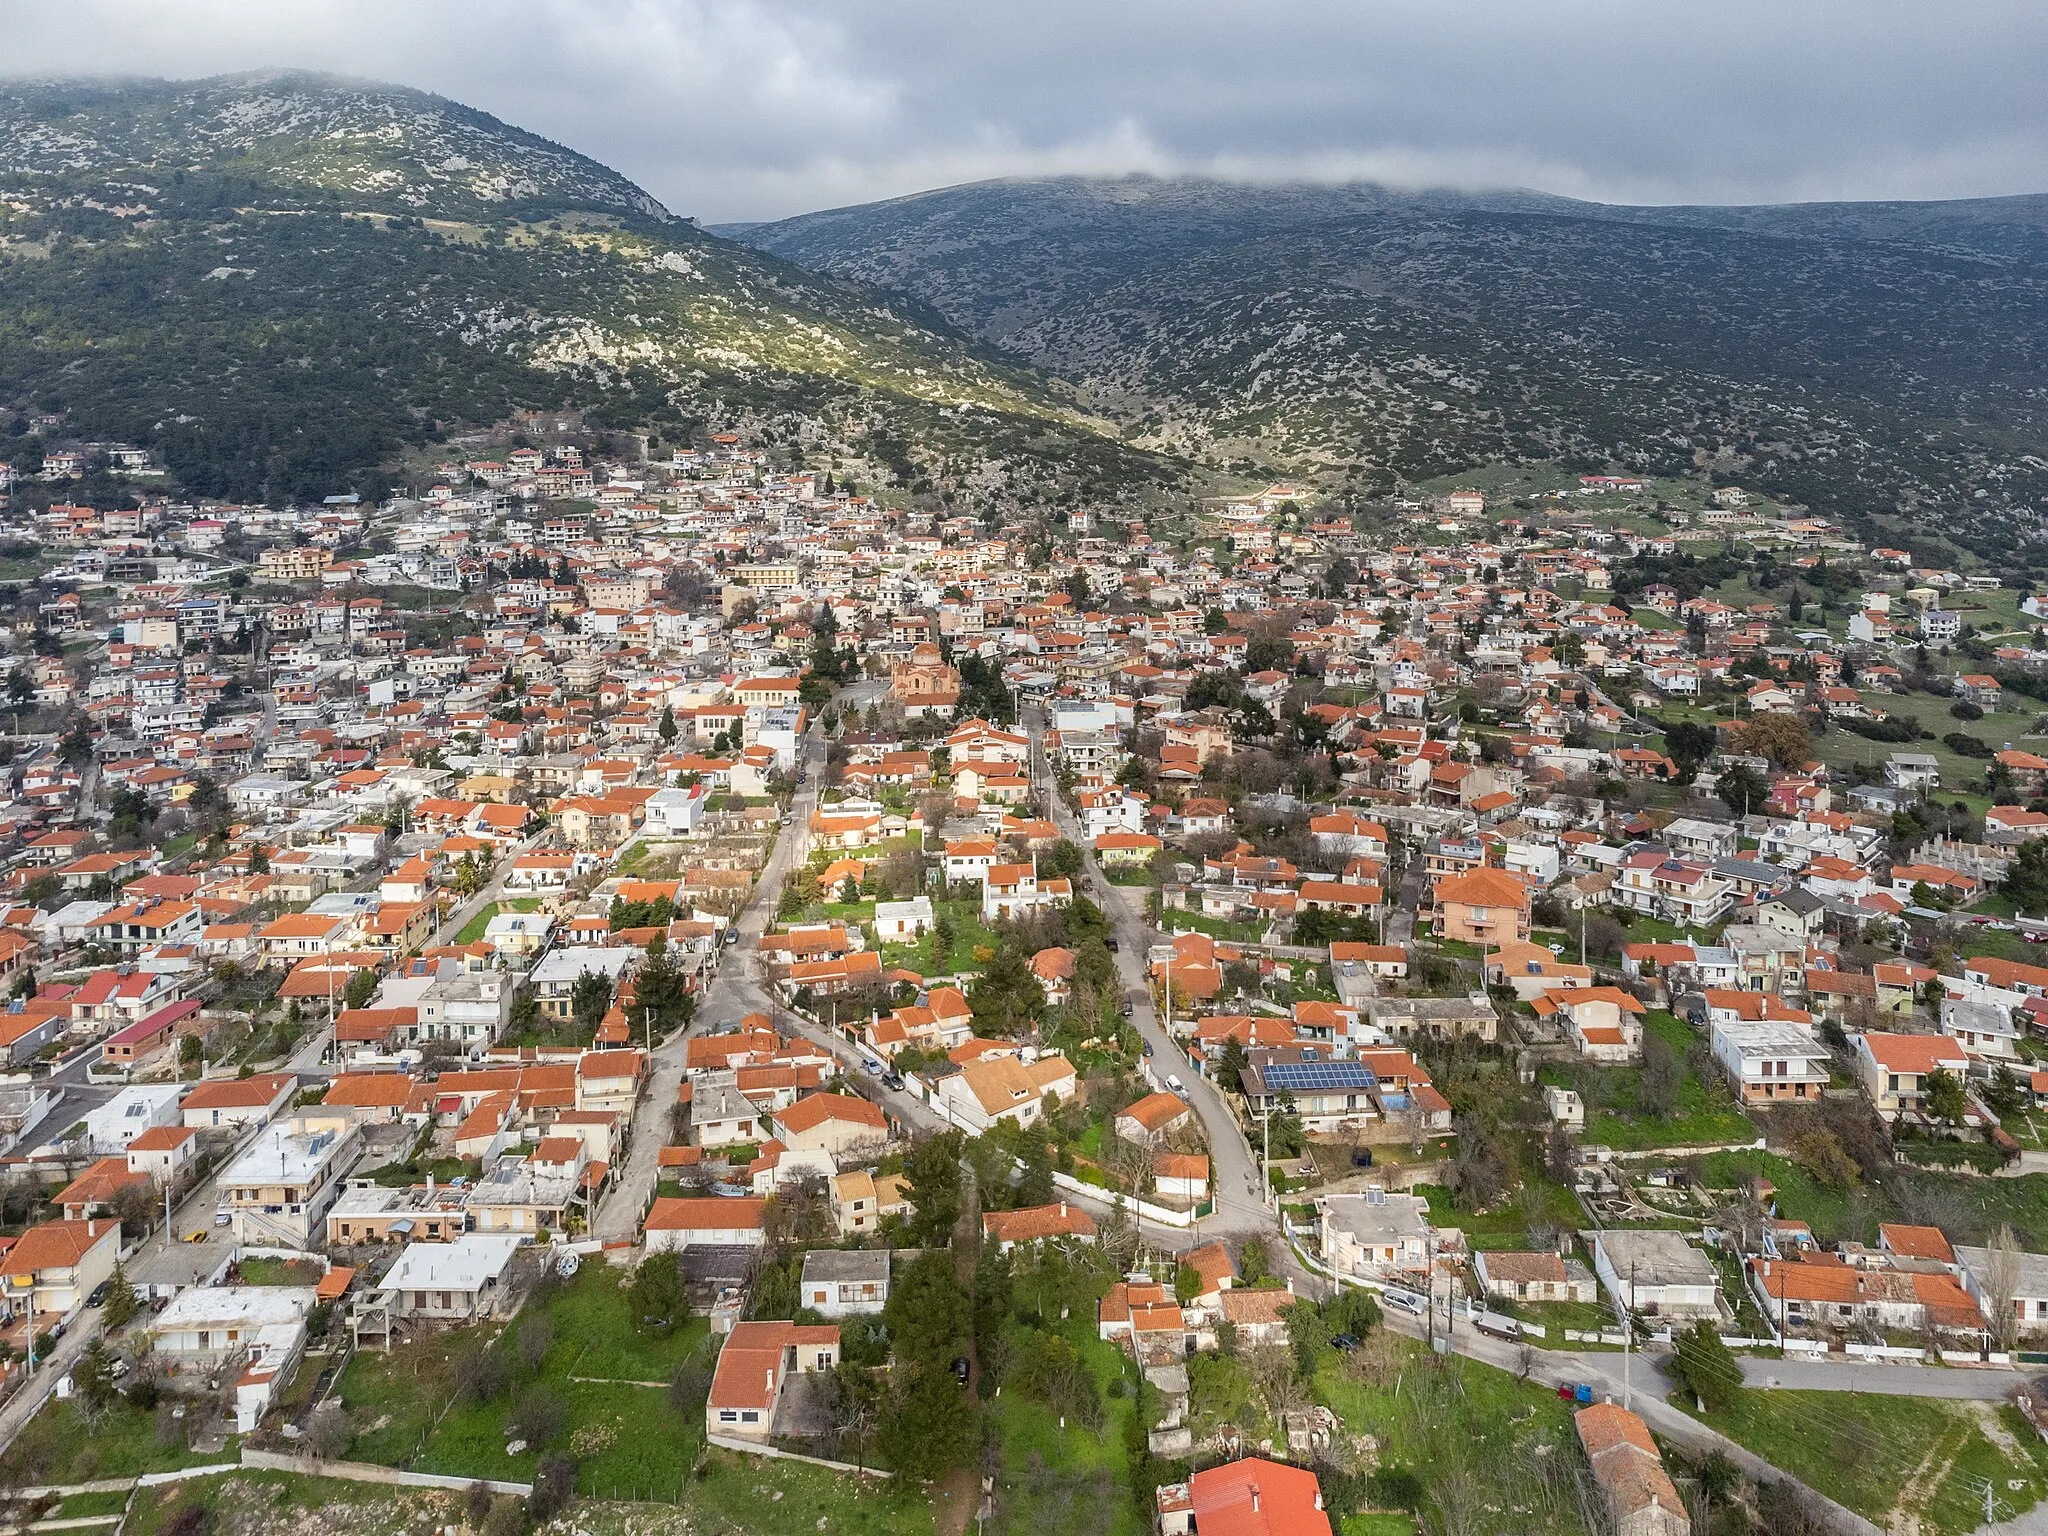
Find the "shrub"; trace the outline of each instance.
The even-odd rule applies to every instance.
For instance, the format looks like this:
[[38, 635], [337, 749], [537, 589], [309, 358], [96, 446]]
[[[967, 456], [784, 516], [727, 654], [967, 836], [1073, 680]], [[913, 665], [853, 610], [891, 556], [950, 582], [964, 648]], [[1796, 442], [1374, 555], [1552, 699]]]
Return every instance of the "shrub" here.
[[1976, 721], [1984, 718], [1985, 711], [1973, 702], [1966, 700], [1958, 700], [1949, 707], [1949, 713], [1953, 718], [1963, 721]]

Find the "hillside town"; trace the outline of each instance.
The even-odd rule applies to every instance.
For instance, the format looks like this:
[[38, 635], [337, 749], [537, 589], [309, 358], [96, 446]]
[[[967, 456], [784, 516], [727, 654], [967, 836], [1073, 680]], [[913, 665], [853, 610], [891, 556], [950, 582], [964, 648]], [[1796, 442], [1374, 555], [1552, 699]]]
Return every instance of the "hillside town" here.
[[[1115, 1450], [1121, 1529], [1222, 1536], [1463, 1526], [1508, 1472], [1436, 1472], [1462, 1369], [1517, 1395], [1502, 1447], [1524, 1529], [1720, 1532], [1731, 1500], [1775, 1530], [1846, 1529], [1847, 1484], [1784, 1449], [1801, 1397], [1965, 1401], [2009, 1462], [1995, 1484], [1884, 1429], [1854, 1468], [1915, 1466], [1915, 1530], [2048, 1495], [2048, 1414], [2025, 1372], [2048, 1326], [2048, 602], [1724, 485], [1683, 505], [1669, 485], [1613, 474], [1346, 506], [1289, 484], [1175, 506], [970, 518], [837, 471], [791, 469], [739, 432], [673, 451], [536, 415], [433, 467], [418, 495], [276, 508], [167, 500], [139, 449], [51, 450], [13, 543], [0, 880], [0, 1482], [62, 1491], [123, 1472], [74, 1429], [102, 1423], [196, 1463], [346, 1461], [443, 1476], [550, 1516], [574, 1495], [662, 1498], [717, 1457], [746, 1482], [810, 1456], [846, 1482], [926, 1481], [1009, 1530], [1075, 1487], [1039, 1475], [1071, 1431]], [[627, 1456], [637, 1391], [678, 1453]], [[123, 494], [74, 502], [88, 468]]]

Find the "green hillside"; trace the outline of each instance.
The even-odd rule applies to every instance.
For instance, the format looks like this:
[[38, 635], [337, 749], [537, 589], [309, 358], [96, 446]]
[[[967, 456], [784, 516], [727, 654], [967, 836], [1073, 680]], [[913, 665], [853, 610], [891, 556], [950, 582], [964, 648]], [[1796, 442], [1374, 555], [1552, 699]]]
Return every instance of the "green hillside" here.
[[1054, 501], [1173, 478], [1170, 465], [1130, 448], [1029, 371], [979, 358], [956, 334], [850, 280], [814, 276], [773, 257], [705, 234], [605, 167], [469, 109], [417, 92], [307, 75], [263, 75], [178, 84], [11, 86], [0, 90], [0, 406], [62, 414], [62, 435], [153, 446], [187, 492], [273, 501], [380, 487], [384, 471], [404, 448], [526, 408], [583, 407], [598, 426], [647, 429], [673, 443], [708, 428], [741, 428], [789, 451], [862, 453], [908, 487], [953, 494], [965, 505], [1015, 499]]

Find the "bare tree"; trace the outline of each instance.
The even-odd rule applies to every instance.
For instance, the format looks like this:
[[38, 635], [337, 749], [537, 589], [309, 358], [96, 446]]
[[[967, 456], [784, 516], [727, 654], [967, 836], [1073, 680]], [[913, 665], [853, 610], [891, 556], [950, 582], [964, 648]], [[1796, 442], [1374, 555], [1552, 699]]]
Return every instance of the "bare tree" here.
[[1988, 1245], [1985, 1281], [1986, 1299], [1994, 1341], [2000, 1350], [2010, 1351], [2017, 1336], [2015, 1306], [2019, 1291], [2021, 1271], [2021, 1253], [2010, 1224], [2002, 1224]]

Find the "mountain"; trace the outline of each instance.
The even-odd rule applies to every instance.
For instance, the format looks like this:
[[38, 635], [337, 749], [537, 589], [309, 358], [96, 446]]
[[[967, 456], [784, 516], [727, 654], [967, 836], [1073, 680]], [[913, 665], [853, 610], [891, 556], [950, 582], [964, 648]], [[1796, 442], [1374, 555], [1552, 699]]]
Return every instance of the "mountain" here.
[[1668, 473], [1714, 472], [1937, 552], [1944, 533], [1987, 553], [2048, 567], [2040, 537], [2048, 496], [2048, 198], [1739, 208], [1617, 208], [1522, 192], [1477, 195], [1368, 186], [1249, 186], [1191, 178], [999, 180], [731, 230], [735, 237], [802, 264], [906, 293], [1005, 355], [1070, 380], [1137, 445], [1245, 469], [1265, 464], [1359, 488], [1383, 488], [1505, 459]]
[[407, 450], [525, 408], [582, 408], [597, 427], [645, 430], [673, 444], [709, 427], [748, 431], [793, 463], [801, 454], [854, 456], [909, 488], [947, 493], [969, 507], [1003, 498], [1050, 500], [1173, 478], [1174, 467], [1123, 445], [1061, 386], [977, 352], [941, 321], [849, 279], [818, 275], [701, 230], [607, 167], [464, 106], [416, 91], [295, 72], [181, 81], [0, 84], [0, 403], [19, 426], [28, 410], [62, 414], [62, 437], [133, 442], [157, 449], [183, 489], [199, 495], [276, 500], [383, 487]]

